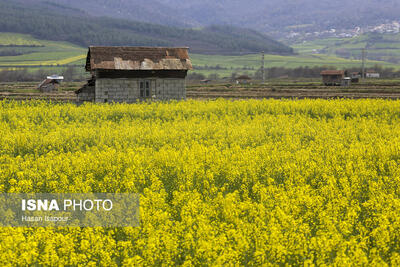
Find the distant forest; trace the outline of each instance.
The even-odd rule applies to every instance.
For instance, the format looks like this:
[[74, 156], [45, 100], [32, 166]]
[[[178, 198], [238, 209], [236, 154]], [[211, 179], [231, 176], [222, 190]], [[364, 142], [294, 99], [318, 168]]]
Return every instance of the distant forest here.
[[263, 51], [274, 54], [293, 54], [293, 49], [287, 46], [253, 30], [244, 29], [228, 26], [210, 26], [200, 29], [186, 29], [112, 18], [100, 17], [92, 17], [78, 12], [74, 13], [70, 10], [61, 14], [58, 10], [54, 10], [38, 5], [33, 5], [28, 3], [23, 5], [5, 0], [0, 0], [0, 31], [30, 34], [37, 38], [58, 41], [67, 41], [82, 46], [96, 45], [115, 46], [125, 45], [130, 46], [187, 46], [191, 48], [191, 52], [210, 54], [235, 54], [257, 52]]

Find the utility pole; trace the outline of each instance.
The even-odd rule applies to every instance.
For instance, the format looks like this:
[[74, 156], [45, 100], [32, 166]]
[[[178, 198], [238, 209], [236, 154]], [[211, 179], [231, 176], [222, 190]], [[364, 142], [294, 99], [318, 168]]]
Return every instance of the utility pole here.
[[362, 79], [365, 79], [365, 68], [366, 54], [366, 50], [364, 47], [362, 50]]
[[262, 65], [261, 69], [262, 75], [262, 83], [265, 83], [265, 54], [263, 50], [262, 52]]

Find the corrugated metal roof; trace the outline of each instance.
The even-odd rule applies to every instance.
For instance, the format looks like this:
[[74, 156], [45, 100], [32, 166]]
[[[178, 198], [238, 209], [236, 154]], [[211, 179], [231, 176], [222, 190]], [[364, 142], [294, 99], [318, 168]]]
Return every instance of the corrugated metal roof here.
[[340, 70], [325, 70], [321, 72], [321, 75], [344, 75], [344, 71]]
[[91, 46], [89, 49], [86, 64], [86, 70], [91, 71], [99, 69], [106, 70], [189, 70], [193, 69], [188, 52], [188, 48], [176, 48], [154, 47], [97, 47]]
[[47, 76], [47, 79], [56, 80], [64, 80], [64, 78], [65, 77], [61, 76], [54, 74], [55, 75]]
[[53, 84], [55, 83], [59, 84], [60, 83], [59, 80], [50, 79], [46, 79], [44, 80], [38, 85], [38, 89], [39, 89], [43, 86], [53, 83]]

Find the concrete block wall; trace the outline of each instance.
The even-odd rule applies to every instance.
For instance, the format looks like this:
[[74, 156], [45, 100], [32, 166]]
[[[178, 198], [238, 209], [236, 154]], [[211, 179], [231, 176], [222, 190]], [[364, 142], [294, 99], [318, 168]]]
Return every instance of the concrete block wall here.
[[96, 79], [95, 94], [95, 101], [100, 103], [109, 102], [134, 102], [138, 99], [140, 95], [139, 96], [138, 80], [132, 79]]
[[150, 99], [159, 100], [170, 100], [174, 99], [179, 100], [186, 99], [185, 79], [144, 79], [120, 79], [101, 78], [96, 80], [95, 95], [95, 102], [101, 103], [110, 102], [122, 102], [133, 103], [138, 100], [145, 99], [140, 97], [140, 81], [149, 80], [151, 85]]
[[94, 93], [85, 92], [81, 92], [83, 93], [78, 94], [78, 101], [81, 102], [93, 102], [95, 97], [94, 98]]
[[179, 100], [186, 99], [186, 91], [185, 80], [183, 79], [164, 79], [164, 89], [163, 100], [167, 100], [174, 99]]
[[77, 96], [78, 103], [79, 102], [93, 102], [95, 99], [95, 88], [91, 86], [92, 87], [87, 87], [82, 90]]

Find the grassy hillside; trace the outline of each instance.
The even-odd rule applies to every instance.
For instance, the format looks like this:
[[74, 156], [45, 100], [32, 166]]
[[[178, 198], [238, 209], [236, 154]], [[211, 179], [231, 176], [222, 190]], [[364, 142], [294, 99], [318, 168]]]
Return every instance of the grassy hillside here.
[[369, 33], [367, 34], [351, 38], [330, 38], [312, 41], [294, 45], [296, 51], [302, 54], [311, 54], [316, 52], [324, 54], [336, 56], [349, 59], [361, 59], [361, 52], [363, 48], [367, 48], [367, 59], [372, 60], [385, 61], [393, 63], [400, 63], [400, 34], [389, 34]]
[[12, 47], [14, 46], [18, 47], [28, 46], [26, 47], [33, 46], [43, 46], [42, 42], [28, 35], [19, 34], [13, 33], [6, 33], [2, 32], [1, 34], [0, 32], [0, 47], [4, 47], [8, 46]]
[[82, 64], [85, 57], [86, 49], [70, 43], [64, 42], [45, 41], [36, 39], [29, 35], [22, 34], [0, 33], [0, 52], [3, 56], [0, 57], [0, 67], [24, 67], [47, 66], [52, 66], [74, 64]]

